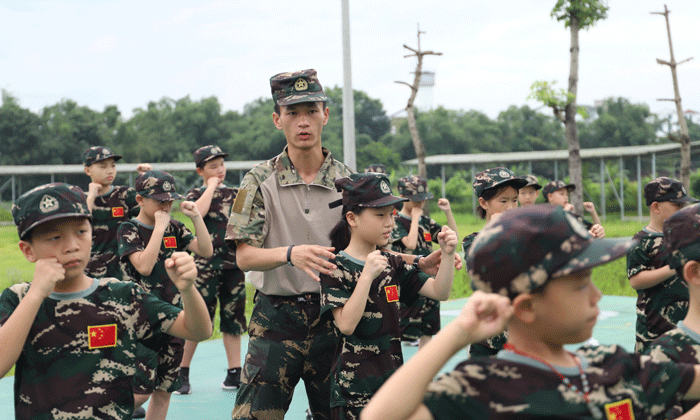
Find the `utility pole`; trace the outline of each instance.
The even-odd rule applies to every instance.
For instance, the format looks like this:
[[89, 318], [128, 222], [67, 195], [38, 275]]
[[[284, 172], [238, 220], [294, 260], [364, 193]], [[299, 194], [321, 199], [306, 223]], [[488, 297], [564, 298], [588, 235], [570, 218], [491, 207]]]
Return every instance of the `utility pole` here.
[[675, 102], [679, 122], [680, 132], [680, 136], [675, 135], [669, 131], [668, 138], [672, 141], [680, 143], [681, 149], [681, 158], [680, 179], [687, 191], [690, 187], [690, 173], [691, 155], [689, 131], [682, 106], [678, 83], [676, 68], [679, 65], [692, 59], [692, 57], [686, 59], [680, 62], [675, 61], [672, 43], [669, 16], [670, 12], [665, 4], [664, 6], [664, 12], [651, 12], [651, 14], [662, 15], [665, 17], [667, 29], [670, 53], [670, 61], [656, 59], [657, 63], [669, 66], [671, 70], [674, 90], [674, 99], [656, 99], [660, 101], [670, 101]]
[[354, 105], [354, 91], [352, 86], [350, 41], [349, 12], [348, 0], [342, 0], [342, 18], [343, 58], [343, 82], [343, 147], [344, 163], [353, 170], [356, 170], [355, 118]]

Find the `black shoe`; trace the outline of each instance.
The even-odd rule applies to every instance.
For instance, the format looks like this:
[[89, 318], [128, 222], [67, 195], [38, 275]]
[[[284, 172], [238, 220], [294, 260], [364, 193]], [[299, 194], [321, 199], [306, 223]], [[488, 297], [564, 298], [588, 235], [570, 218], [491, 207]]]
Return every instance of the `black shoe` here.
[[233, 368], [227, 370], [227, 375], [222, 385], [222, 389], [227, 390], [235, 390], [239, 389], [240, 385], [241, 368]]
[[191, 388], [189, 380], [189, 369], [183, 369], [182, 367], [179, 374], [181, 382], [181, 388], [175, 391], [174, 390], [174, 394], [178, 394], [183, 395], [191, 394]]
[[310, 408], [305, 411], [306, 417], [305, 419], [308, 420], [313, 420], [313, 414]]
[[137, 418], [145, 418], [146, 414], [146, 410], [142, 407], [138, 407], [140, 408], [135, 409], [132, 415], [132, 418], [136, 419]]

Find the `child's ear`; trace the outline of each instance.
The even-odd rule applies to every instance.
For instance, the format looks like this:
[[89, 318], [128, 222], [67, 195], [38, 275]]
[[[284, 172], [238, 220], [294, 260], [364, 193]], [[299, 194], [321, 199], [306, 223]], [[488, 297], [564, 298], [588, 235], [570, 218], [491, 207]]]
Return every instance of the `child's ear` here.
[[513, 299], [512, 305], [514, 309], [514, 316], [522, 322], [526, 324], [530, 324], [536, 320], [536, 314], [534, 308], [533, 295], [529, 293], [522, 293]]
[[199, 167], [198, 168], [197, 166], [196, 171], [199, 176], [203, 176], [203, 168]]
[[487, 210], [487, 202], [483, 197], [479, 197], [478, 200], [478, 202], [479, 206], [485, 210]]
[[357, 225], [357, 216], [354, 212], [350, 211], [348, 212], [347, 212], [345, 216], [348, 223], [351, 227], [356, 227]]
[[139, 206], [142, 206], [144, 203], [144, 197], [138, 194], [135, 197], [136, 201]]
[[35, 255], [32, 244], [28, 241], [20, 240], [19, 243], [19, 247], [24, 256], [28, 261], [33, 263], [37, 261], [36, 255]]
[[687, 282], [696, 286], [700, 286], [700, 262], [693, 260], [689, 260], [691, 261], [686, 262], [683, 268], [683, 276], [686, 281]]
[[87, 176], [91, 177], [91, 171], [90, 166], [85, 166], [84, 169], [84, 171]]
[[658, 212], [659, 203], [655, 201], [651, 203], [649, 207], [650, 212]]

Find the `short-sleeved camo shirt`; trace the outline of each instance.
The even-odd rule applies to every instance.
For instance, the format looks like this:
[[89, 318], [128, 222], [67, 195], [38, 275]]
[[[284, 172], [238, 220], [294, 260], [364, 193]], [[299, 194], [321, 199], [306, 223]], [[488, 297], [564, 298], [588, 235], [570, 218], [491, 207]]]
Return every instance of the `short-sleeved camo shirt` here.
[[[646, 352], [651, 342], [667, 331], [673, 329], [680, 320], [684, 319], [687, 313], [689, 296], [688, 288], [684, 281], [677, 276], [673, 275], [658, 285], [638, 291], [635, 352], [642, 353]], [[663, 233], [650, 232], [644, 228], [633, 237], [640, 242], [627, 253], [627, 274], [629, 278], [645, 270], [657, 269], [669, 264], [666, 260], [666, 253], [662, 246]]]
[[92, 214], [93, 240], [90, 260], [86, 269], [86, 275], [97, 278], [112, 277], [122, 279], [122, 271], [119, 262], [117, 232], [121, 223], [126, 221], [133, 217], [137, 216], [140, 208], [136, 201], [136, 190], [125, 186], [112, 186], [108, 192], [95, 198]]
[[[16, 365], [14, 390], [16, 418], [36, 420], [50, 419], [130, 419], [133, 410], [132, 377], [135, 372], [136, 343], [150, 340], [171, 327], [181, 310], [158, 299], [133, 283], [109, 279], [96, 279], [88, 289], [73, 293], [53, 293], [42, 302]], [[0, 325], [4, 324], [28, 292], [31, 283], [22, 283], [7, 287], [0, 297]]]
[[[666, 362], [671, 361], [677, 363], [700, 364], [700, 335], [696, 332], [684, 325], [683, 321], [679, 321], [676, 328], [665, 333], [658, 338], [649, 346], [647, 354], [651, 356], [653, 361], [660, 362]], [[673, 419], [678, 417], [685, 412], [692, 409], [700, 400], [683, 400], [680, 404], [669, 409], [664, 417], [666, 419]]]
[[[226, 230], [231, 209], [237, 193], [239, 189], [220, 185], [216, 190], [214, 194], [207, 214], [203, 215], [203, 219], [210, 235], [215, 254], [209, 259], [197, 256], [194, 257], [199, 270], [215, 270], [232, 269], [237, 267], [235, 260], [235, 250], [227, 245], [225, 241]], [[201, 187], [190, 190], [186, 195], [186, 199], [195, 202], [202, 196], [206, 188]]]
[[[593, 417], [582, 395], [565, 386], [559, 376], [548, 367], [532, 359], [507, 351], [501, 351], [496, 356], [472, 359], [461, 363], [452, 371], [440, 376], [430, 384], [424, 400], [434, 419], [513, 419], [566, 418], [589, 419]], [[606, 419], [649, 419], [662, 418], [667, 408], [677, 404], [689, 388], [694, 378], [693, 365], [666, 363], [654, 363], [649, 357], [628, 353], [618, 346], [583, 347], [577, 351], [590, 386], [589, 398], [604, 414]], [[559, 371], [569, 379], [578, 389], [582, 389], [580, 374], [577, 367], [559, 367]]]
[[[388, 266], [372, 283], [364, 313], [353, 334], [348, 336], [340, 334], [341, 338], [336, 350], [336, 357], [331, 372], [331, 407], [364, 407], [371, 397], [394, 371], [403, 364], [399, 323], [400, 302], [410, 304], [418, 297], [418, 293], [429, 277], [395, 255], [382, 253], [388, 260]], [[343, 307], [352, 294], [364, 267], [364, 262], [356, 259], [341, 251], [334, 260], [338, 268], [330, 275], [321, 274], [321, 309], [322, 313], [339, 307]]]
[[394, 216], [395, 226], [392, 233], [390, 241], [392, 250], [396, 252], [418, 255], [429, 255], [433, 250], [432, 243], [438, 243], [437, 235], [443, 227], [427, 216], [421, 216], [418, 225], [417, 247], [409, 252], [400, 240], [407, 236], [410, 230], [410, 226], [412, 221], [411, 217], [399, 213]]
[[150, 275], [146, 276], [141, 275], [133, 266], [128, 259], [130, 254], [144, 250], [151, 239], [154, 226], [147, 226], [133, 218], [120, 226], [118, 235], [120, 259], [125, 262], [126, 271], [125, 275], [130, 279], [136, 282], [148, 292], [165, 301], [177, 306], [181, 306], [181, 297], [179, 291], [169, 277], [165, 268], [164, 261], [177, 251], [186, 251], [188, 245], [196, 237], [179, 221], [172, 218], [164, 233], [157, 261]]

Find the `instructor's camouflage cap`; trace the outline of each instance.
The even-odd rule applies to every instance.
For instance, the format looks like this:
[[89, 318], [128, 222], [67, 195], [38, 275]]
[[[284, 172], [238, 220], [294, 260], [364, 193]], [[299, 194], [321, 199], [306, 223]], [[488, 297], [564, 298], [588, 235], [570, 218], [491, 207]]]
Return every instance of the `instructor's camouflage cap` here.
[[498, 167], [494, 168], [488, 169], [476, 175], [473, 184], [474, 192], [478, 198], [481, 196], [485, 190], [497, 187], [505, 184], [513, 186], [517, 190], [526, 185], [527, 181], [521, 178], [516, 177], [512, 171], [503, 167]]
[[364, 169], [364, 173], [368, 173], [372, 172], [375, 173], [386, 174], [388, 173], [385, 165], [381, 164], [372, 164], [370, 165]]
[[559, 206], [551, 205], [536, 205], [518, 208], [504, 213], [497, 219], [487, 224], [476, 237], [469, 250], [466, 261], [473, 288], [487, 292], [496, 293], [513, 298], [522, 293], [528, 293], [543, 287], [549, 280], [573, 274], [611, 261], [624, 255], [636, 241], [625, 239], [594, 239], [576, 218]]
[[561, 189], [566, 188], [569, 193], [575, 190], [575, 184], [567, 184], [560, 180], [552, 181], [546, 184], [543, 188], [542, 193], [544, 197], [545, 202], [548, 202], [548, 198], [547, 195]]
[[91, 218], [91, 214], [87, 206], [86, 196], [82, 189], [76, 186], [63, 183], [51, 183], [34, 188], [21, 195], [12, 206], [12, 215], [18, 230], [19, 238], [23, 240], [27, 239], [32, 229], [42, 223], [52, 220], [69, 217], [80, 217]]
[[527, 184], [523, 187], [532, 187], [536, 190], [538, 190], [542, 188], [543, 187], [539, 184], [538, 179], [535, 175], [529, 174], [523, 177], [527, 182]]
[[285, 106], [305, 102], [319, 102], [328, 100], [317, 77], [316, 70], [311, 69], [281, 73], [271, 77], [270, 82], [271, 90], [273, 99], [278, 106]]
[[659, 177], [647, 183], [644, 187], [644, 193], [647, 206], [654, 202], [696, 203], [700, 201], [693, 198], [688, 195], [683, 185], [680, 181], [666, 177]]
[[700, 205], [696, 204], [682, 209], [678, 211], [665, 220], [663, 228], [664, 236], [663, 242], [668, 252], [668, 265], [673, 269], [683, 267], [689, 260], [700, 261]]
[[176, 190], [174, 178], [169, 173], [158, 170], [150, 170], [138, 176], [135, 181], [135, 188], [138, 194], [144, 197], [148, 197], [160, 201], [171, 201], [184, 198], [176, 192]]
[[91, 147], [85, 151], [82, 157], [83, 158], [84, 166], [90, 166], [95, 163], [111, 158], [115, 160], [115, 162], [122, 158], [122, 156], [116, 155], [109, 149], [105, 147], [101, 146], [95, 146]]
[[213, 145], [208, 145], [198, 148], [193, 154], [194, 160], [197, 167], [199, 167], [205, 163], [209, 161], [218, 157], [222, 157], [226, 158], [230, 155], [222, 151], [220, 147]]
[[335, 180], [335, 185], [338, 191], [342, 193], [342, 199], [329, 203], [329, 209], [340, 206], [357, 205], [361, 207], [380, 207], [389, 206], [399, 202], [408, 201], [408, 199], [392, 195], [389, 179], [385, 175], [374, 173], [355, 173], [347, 177]]
[[419, 176], [411, 175], [398, 179], [398, 190], [399, 194], [415, 202], [431, 199], [435, 196], [428, 190], [427, 181]]

